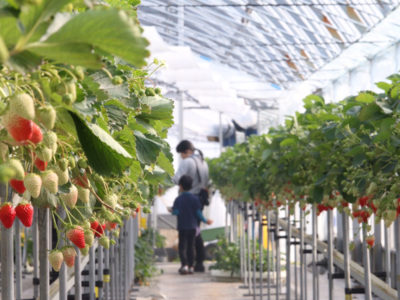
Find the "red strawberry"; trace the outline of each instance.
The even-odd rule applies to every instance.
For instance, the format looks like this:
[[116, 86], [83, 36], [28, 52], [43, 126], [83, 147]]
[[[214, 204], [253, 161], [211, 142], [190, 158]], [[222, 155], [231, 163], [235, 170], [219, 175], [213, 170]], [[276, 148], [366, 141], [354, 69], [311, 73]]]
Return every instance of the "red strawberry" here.
[[366, 239], [366, 243], [368, 244], [369, 248], [373, 247], [374, 246], [375, 238], [374, 236], [367, 236]]
[[4, 204], [3, 205], [0, 209], [0, 219], [3, 224], [5, 228], [11, 228], [13, 224], [14, 220], [16, 216], [16, 212], [14, 208], [11, 204], [11, 203], [8, 202]]
[[83, 228], [79, 226], [75, 226], [73, 229], [68, 230], [66, 234], [68, 239], [79, 248], [84, 248], [85, 246], [85, 241], [84, 232]]
[[41, 160], [38, 158], [36, 158], [34, 163], [38, 170], [43, 171], [45, 171], [47, 167], [48, 162], [45, 162]]
[[26, 227], [31, 227], [33, 219], [34, 210], [32, 205], [30, 203], [24, 202], [20, 202], [15, 209], [17, 217], [18, 217], [22, 224]]
[[367, 205], [369, 197], [367, 196], [362, 196], [364, 197], [360, 197], [358, 200], [361, 207], [363, 207]]
[[56, 249], [56, 250], [51, 251], [49, 255], [49, 260], [51, 265], [56, 272], [60, 271], [63, 260], [64, 260], [63, 255], [61, 251]]
[[99, 222], [96, 220], [90, 223], [90, 225], [91, 229], [95, 232], [96, 231], [98, 226], [99, 226]]
[[23, 194], [24, 193], [26, 189], [24, 185], [24, 181], [23, 180], [11, 179], [10, 182], [11, 187], [19, 194]]
[[111, 231], [112, 230], [116, 228], [117, 224], [117, 223], [109, 221], [108, 222], [107, 220], [106, 225], [107, 230]]
[[12, 137], [18, 142], [26, 141], [26, 140], [30, 139], [33, 133], [33, 122], [29, 120], [23, 118], [17, 115], [8, 113], [4, 116], [3, 117], [3, 124], [4, 126]]
[[96, 227], [95, 236], [97, 237], [101, 237], [104, 233], [104, 229], [105, 231], [106, 225], [104, 224], [99, 224], [97, 228]]
[[40, 128], [37, 124], [33, 122], [32, 129], [32, 134], [30, 138], [28, 140], [35, 144], [36, 144], [40, 143], [43, 139], [43, 137], [42, 132]]
[[72, 179], [72, 182], [75, 184], [84, 188], [88, 188], [89, 187], [89, 183], [86, 173], [82, 175], [80, 175], [77, 177]]
[[73, 267], [75, 262], [76, 252], [74, 248], [70, 246], [66, 247], [65, 246], [62, 250], [62, 252], [64, 259], [65, 264], [69, 267]]

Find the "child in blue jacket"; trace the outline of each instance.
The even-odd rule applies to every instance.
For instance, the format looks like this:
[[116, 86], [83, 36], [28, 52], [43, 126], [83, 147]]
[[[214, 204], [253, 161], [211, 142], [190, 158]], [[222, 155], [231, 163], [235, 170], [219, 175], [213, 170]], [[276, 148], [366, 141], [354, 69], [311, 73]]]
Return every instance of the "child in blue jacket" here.
[[179, 180], [179, 187], [180, 195], [175, 200], [172, 209], [172, 214], [177, 215], [177, 225], [179, 233], [179, 254], [181, 262], [181, 267], [178, 272], [183, 275], [188, 274], [193, 274], [193, 267], [195, 247], [194, 243], [196, 235], [196, 229], [198, 229], [198, 220], [208, 224], [212, 224], [212, 220], [206, 220], [201, 211], [201, 204], [198, 196], [188, 192], [192, 187], [193, 179], [187, 175], [183, 175]]

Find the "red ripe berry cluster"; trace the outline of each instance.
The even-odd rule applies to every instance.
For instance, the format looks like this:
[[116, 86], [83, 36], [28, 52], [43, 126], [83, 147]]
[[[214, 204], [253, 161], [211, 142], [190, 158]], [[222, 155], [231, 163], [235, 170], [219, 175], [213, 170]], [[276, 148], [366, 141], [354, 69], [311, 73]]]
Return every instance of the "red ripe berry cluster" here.
[[12, 227], [16, 216], [19, 217], [18, 218], [25, 227], [31, 227], [33, 219], [34, 212], [33, 207], [30, 203], [25, 202], [18, 204], [16, 208], [13, 207], [11, 203], [7, 202], [1, 206], [0, 211], [0, 219], [4, 227], [8, 229]]

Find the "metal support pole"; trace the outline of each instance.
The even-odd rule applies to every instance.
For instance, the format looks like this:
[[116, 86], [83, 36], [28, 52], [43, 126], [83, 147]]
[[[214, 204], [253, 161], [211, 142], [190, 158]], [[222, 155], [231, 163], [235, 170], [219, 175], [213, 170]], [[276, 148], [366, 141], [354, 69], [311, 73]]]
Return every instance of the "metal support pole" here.
[[259, 272], [260, 276], [259, 284], [260, 288], [260, 300], [264, 299], [263, 298], [263, 226], [264, 228], [263, 216], [260, 210], [259, 215], [259, 264], [260, 268]]
[[312, 267], [313, 273], [313, 298], [314, 300], [318, 300], [319, 299], [318, 290], [318, 279], [319, 273], [318, 275], [317, 258], [317, 219], [316, 206], [317, 205], [313, 204], [312, 211], [312, 263], [313, 269]]
[[271, 239], [272, 234], [270, 233], [271, 223], [271, 214], [269, 210], [267, 212], [267, 230], [267, 252], [268, 256], [267, 263], [267, 286], [268, 290], [267, 294], [268, 300], [271, 300], [271, 275], [272, 261], [273, 257], [271, 252], [272, 248], [271, 242], [272, 238]]
[[49, 209], [45, 208], [38, 208], [39, 245], [39, 253], [40, 275], [40, 300], [50, 300], [49, 289], [49, 266], [48, 255], [49, 233]]
[[363, 240], [363, 244], [364, 272], [365, 292], [365, 299], [368, 300], [372, 300], [371, 283], [371, 273], [370, 258], [368, 246], [366, 241], [367, 235], [367, 231], [366, 224], [363, 224], [362, 228]]
[[252, 291], [254, 300], [256, 299], [256, 262], [257, 264], [256, 257], [256, 244], [255, 227], [256, 215], [256, 211], [254, 205], [254, 203], [251, 207], [252, 219], [252, 260], [253, 266], [252, 264], [253, 269], [252, 273], [253, 289]]
[[[59, 300], [67, 300], [67, 288], [66, 284], [67, 278], [67, 268], [65, 264], [66, 263], [63, 263], [59, 272], [59, 279], [60, 285], [59, 296]], [[61, 238], [59, 242], [60, 248], [61, 248], [66, 245], [64, 239]], [[66, 214], [64, 209], [63, 208], [60, 212], [60, 214], [61, 218], [65, 218], [65, 214]], [[61, 222], [62, 221], [59, 221], [59, 225]]]
[[303, 251], [304, 251], [304, 233], [305, 229], [304, 222], [304, 212], [302, 208], [300, 206], [300, 300], [306, 300], [307, 298], [306, 287], [307, 271], [305, 265], [305, 259]]
[[[295, 238], [294, 250], [295, 262], [294, 272], [295, 278], [295, 300], [298, 300], [298, 270], [299, 272], [298, 265], [298, 253], [297, 242], [297, 238]], [[293, 224], [294, 228], [296, 228], [296, 208], [294, 211]]]
[[[13, 236], [13, 227], [6, 229], [1, 223], [0, 227], [1, 243], [0, 242], [1, 252], [1, 292], [2, 300], [9, 300], [14, 299], [14, 272], [13, 257], [14, 253]], [[6, 202], [10, 200], [10, 193], [7, 193], [7, 187], [1, 183], [0, 188], [0, 194], [2, 203]], [[8, 194], [8, 199], [6, 198]]]
[[82, 290], [81, 267], [81, 255], [79, 250], [76, 246], [75, 248], [77, 255], [75, 259], [74, 272], [75, 276], [74, 280], [75, 294], [75, 300], [81, 300], [82, 298]]
[[333, 300], [333, 277], [332, 279], [333, 271], [333, 221], [333, 212], [332, 210], [328, 210], [327, 215], [328, 213], [328, 272], [329, 292], [329, 300]]
[[15, 263], [16, 283], [16, 298], [17, 300], [21, 300], [22, 298], [22, 280], [21, 259], [21, 236], [20, 232], [21, 228], [19, 220], [15, 220]]
[[[90, 300], [95, 300], [95, 251], [94, 247], [91, 247], [89, 250], [89, 292]], [[102, 247], [98, 246], [98, 250], [100, 250], [100, 248]]]
[[110, 248], [110, 266], [109, 264], [111, 282], [110, 283], [110, 290], [111, 292], [110, 299], [116, 299], [115, 286], [115, 276], [116, 278], [115, 269], [116, 260], [115, 257], [115, 245], [111, 245]]
[[390, 230], [385, 226], [384, 225], [384, 230], [385, 248], [385, 267], [386, 277], [386, 281], [389, 286], [391, 286], [391, 267], [390, 248], [390, 241], [388, 231]]
[[[99, 282], [103, 282], [103, 265], [104, 267], [103, 258], [103, 249], [102, 247], [98, 247], [97, 251], [98, 265], [98, 274], [97, 278]], [[103, 285], [99, 287], [98, 288], [98, 298], [101, 299], [103, 298], [103, 292], [104, 282]]]
[[281, 290], [280, 286], [281, 282], [281, 269], [280, 250], [280, 242], [278, 236], [279, 238], [279, 208], [277, 207], [276, 200], [275, 201], [276, 210], [275, 227], [275, 240], [276, 254], [275, 252], [276, 258], [276, 300], [280, 300], [280, 290]]
[[252, 290], [251, 271], [251, 262], [250, 243], [250, 216], [247, 202], [246, 204], [247, 222], [247, 247], [246, 251], [247, 257], [247, 280], [249, 289], [249, 293], [250, 295]]
[[39, 280], [39, 264], [38, 266], [39, 260], [39, 247], [38, 243], [39, 239], [38, 232], [38, 208], [34, 208], [34, 212], [32, 228], [33, 251], [33, 283], [34, 297], [35, 299], [39, 297], [39, 286], [37, 281]]
[[291, 247], [290, 243], [291, 243], [291, 230], [290, 213], [290, 209], [288, 205], [287, 208], [286, 212], [287, 220], [287, 229], [286, 250], [286, 299], [289, 300], [291, 299], [291, 267], [290, 263]]
[[110, 293], [109, 295], [110, 287], [110, 265], [109, 261], [110, 261], [109, 249], [105, 249], [104, 251], [105, 263], [105, 270], [103, 279], [104, 281], [104, 299], [109, 299]]
[[400, 299], [400, 219], [398, 218], [397, 218], [394, 224], [395, 228], [395, 239], [396, 259], [396, 283], [397, 295], [397, 299]]
[[[350, 266], [349, 245], [349, 221], [348, 216], [344, 213], [342, 214], [343, 230], [343, 245], [344, 263], [345, 285], [345, 290], [349, 290], [351, 287]], [[345, 293], [345, 299], [347, 300], [351, 300], [353, 295], [349, 293]]]

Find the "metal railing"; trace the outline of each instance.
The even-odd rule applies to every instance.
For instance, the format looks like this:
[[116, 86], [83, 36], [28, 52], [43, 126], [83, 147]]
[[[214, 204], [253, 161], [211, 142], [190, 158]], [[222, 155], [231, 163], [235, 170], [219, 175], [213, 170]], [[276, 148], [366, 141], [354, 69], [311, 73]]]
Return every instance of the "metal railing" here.
[[[134, 280], [135, 244], [137, 240], [139, 231], [138, 218], [128, 218], [120, 228], [120, 234], [118, 238], [114, 237], [116, 243], [108, 249], [98, 246], [97, 242], [92, 246], [87, 256], [82, 256], [76, 247], [77, 255], [74, 268], [67, 268], [64, 263], [59, 272], [54, 272], [49, 264], [48, 254], [52, 247], [52, 224], [50, 220], [48, 208], [35, 208], [34, 220], [31, 228], [24, 228], [24, 241], [21, 246], [21, 233], [22, 227], [19, 220], [15, 219], [13, 227], [7, 229], [0, 224], [1, 249], [0, 253], [1, 259], [0, 271], [1, 275], [1, 284], [0, 295], [2, 300], [29, 300], [34, 299], [47, 300], [88, 299], [92, 300], [99, 299], [126, 300]], [[23, 270], [28, 269], [27, 252], [30, 236], [32, 240], [32, 259], [33, 271], [23, 275]], [[4, 188], [0, 188], [0, 196], [4, 199], [6, 194]], [[8, 201], [12, 200], [12, 194], [11, 189], [8, 194]], [[32, 280], [27, 281], [31, 276]]]
[[[375, 231], [375, 246], [369, 249], [366, 242], [367, 230], [365, 225], [361, 226], [362, 242], [359, 241], [360, 250], [350, 251], [349, 223], [350, 219], [347, 215], [337, 212], [335, 225], [332, 209], [322, 216], [317, 216], [316, 207], [311, 207], [311, 213], [307, 216], [302, 209], [297, 208], [294, 215], [290, 215], [288, 209], [282, 215], [282, 210], [275, 209], [271, 211], [256, 207], [251, 204], [232, 201], [227, 203], [228, 218], [231, 222], [226, 237], [231, 241], [236, 241], [240, 248], [242, 288], [247, 290], [245, 295], [254, 299], [290, 299], [301, 300], [338, 299], [338, 287], [334, 287], [336, 279], [344, 279], [344, 294], [346, 300], [352, 299], [354, 294], [363, 294], [366, 300], [372, 299], [373, 295], [383, 299], [400, 299], [400, 223], [398, 219], [395, 223], [395, 235], [396, 253], [391, 252], [389, 246], [390, 240], [387, 227], [383, 228], [384, 234]], [[328, 290], [323, 292], [329, 296], [322, 297], [320, 287], [320, 267], [327, 270]], [[318, 228], [322, 225], [327, 227], [327, 240], [323, 242], [317, 239]], [[263, 273], [263, 255], [265, 251], [274, 258], [267, 260], [267, 274]], [[374, 265], [381, 265], [373, 273], [371, 270], [371, 257], [381, 262], [374, 261]], [[312, 275], [312, 289], [307, 289], [307, 274]], [[306, 222], [310, 223], [311, 234], [306, 233]], [[256, 252], [258, 250], [259, 270], [256, 270]], [[306, 269], [311, 265], [311, 273]], [[257, 240], [259, 247], [255, 247]], [[382, 241], [376, 239], [382, 237]], [[266, 231], [268, 236], [264, 237]]]

